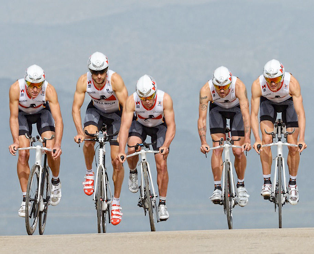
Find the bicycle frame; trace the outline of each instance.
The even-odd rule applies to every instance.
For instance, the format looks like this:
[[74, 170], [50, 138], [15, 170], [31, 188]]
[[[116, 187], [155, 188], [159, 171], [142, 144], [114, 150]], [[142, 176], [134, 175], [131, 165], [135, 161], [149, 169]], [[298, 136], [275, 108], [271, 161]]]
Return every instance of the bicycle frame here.
[[[22, 148], [18, 148], [18, 150], [35, 150], [35, 161], [34, 166], [39, 166], [40, 171], [39, 176], [39, 180], [42, 180], [43, 169], [42, 162], [42, 156], [44, 155], [44, 151], [48, 151], [51, 152], [52, 150], [53, 149], [49, 149], [40, 145], [35, 145], [37, 146], [33, 146]], [[37, 201], [39, 204], [39, 210], [42, 211], [44, 210], [44, 206], [42, 197], [40, 196], [37, 197]], [[40, 189], [42, 188], [40, 184], [39, 187], [38, 194], [41, 194], [42, 190]], [[44, 140], [40, 139], [41, 142], [44, 142], [42, 141]]]
[[[156, 203], [157, 195], [154, 188], [152, 176], [149, 163], [148, 163], [146, 154], [149, 153], [159, 153], [159, 151], [150, 150], [146, 150], [142, 148], [140, 151], [127, 155], [126, 158], [132, 157], [138, 155], [140, 155], [140, 159], [141, 159], [139, 163], [140, 164], [141, 178], [141, 183], [140, 187], [141, 189], [140, 196], [141, 194], [141, 199], [144, 199], [144, 181], [143, 164], [145, 163], [147, 166], [148, 174], [150, 181], [151, 191], [153, 194], [153, 196], [152, 201], [155, 207], [156, 210], [157, 208]], [[161, 221], [160, 220], [158, 217], [158, 212], [157, 215], [157, 222]]]

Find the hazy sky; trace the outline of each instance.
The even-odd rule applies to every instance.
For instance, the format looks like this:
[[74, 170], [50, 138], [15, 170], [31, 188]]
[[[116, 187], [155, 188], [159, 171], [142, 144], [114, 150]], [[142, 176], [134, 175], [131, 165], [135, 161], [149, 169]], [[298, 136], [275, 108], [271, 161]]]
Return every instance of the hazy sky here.
[[[83, 1], [79, 0], [57, 1], [12, 1], [1, 1], [0, 18], [1, 40], [0, 81], [4, 89], [1, 98], [0, 114], [3, 120], [1, 128], [2, 140], [0, 159], [3, 167], [0, 200], [2, 205], [0, 209], [0, 235], [26, 235], [24, 220], [17, 215], [21, 200], [21, 193], [16, 171], [16, 158], [9, 154], [8, 147], [12, 142], [9, 127], [9, 87], [15, 80], [23, 77], [26, 67], [36, 63], [45, 70], [47, 79], [57, 90], [65, 126], [62, 148], [61, 178], [63, 187], [63, 199], [57, 207], [50, 207], [45, 234], [84, 233], [96, 233], [96, 212], [92, 198], [84, 195], [82, 185], [85, 169], [82, 150], [72, 141], [76, 133], [71, 114], [72, 101], [76, 83], [80, 75], [87, 72], [87, 58], [95, 51], [103, 52], [109, 59], [110, 68], [121, 75], [127, 87], [129, 94], [133, 93], [137, 79], [145, 73], [155, 77], [159, 89], [166, 91], [173, 98], [177, 130], [169, 158], [169, 172], [170, 178], [167, 203], [171, 219], [157, 225], [157, 230], [170, 230], [227, 229], [226, 219], [222, 207], [213, 205], [209, 199], [213, 189], [213, 179], [210, 167], [210, 156], [206, 159], [199, 151], [200, 144], [197, 129], [199, 90], [212, 76], [214, 70], [221, 65], [226, 66], [245, 83], [250, 98], [251, 83], [261, 74], [266, 62], [273, 58], [278, 59], [300, 82], [307, 119], [306, 136], [307, 150], [302, 154], [298, 177], [300, 201], [297, 206], [285, 205], [283, 215], [283, 227], [314, 227], [314, 102], [314, 1], [275, 0], [203, 1], [194, 0], [158, 1]], [[250, 196], [248, 205], [244, 208], [237, 207], [234, 211], [234, 228], [266, 228], [277, 227], [277, 215], [272, 204], [261, 199], [260, 192], [263, 182], [259, 156], [253, 151], [249, 151], [245, 182]], [[149, 220], [143, 216], [143, 210], [136, 206], [138, 197], [128, 191], [128, 167], [125, 163], [125, 175], [120, 202], [124, 213], [122, 223], [117, 226], [109, 226], [108, 232], [149, 231]], [[89, 99], [87, 95], [82, 111], [82, 119]], [[111, 165], [107, 164], [110, 176], [112, 172]], [[207, 137], [210, 144], [211, 139], [208, 131]], [[29, 163], [35, 162], [32, 156]]]

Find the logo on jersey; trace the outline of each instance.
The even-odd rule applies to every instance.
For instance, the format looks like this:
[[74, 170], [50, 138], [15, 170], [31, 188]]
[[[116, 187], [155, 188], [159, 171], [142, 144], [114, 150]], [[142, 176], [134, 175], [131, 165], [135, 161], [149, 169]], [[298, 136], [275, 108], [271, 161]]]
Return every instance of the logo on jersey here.
[[162, 102], [160, 101], [158, 101], [158, 106], [162, 106]]
[[21, 96], [24, 96], [25, 92], [25, 90], [23, 88], [21, 91]]
[[92, 82], [90, 81], [88, 81], [88, 88], [92, 88], [91, 87]]
[[140, 101], [137, 101], [136, 104], [136, 108], [140, 108]]

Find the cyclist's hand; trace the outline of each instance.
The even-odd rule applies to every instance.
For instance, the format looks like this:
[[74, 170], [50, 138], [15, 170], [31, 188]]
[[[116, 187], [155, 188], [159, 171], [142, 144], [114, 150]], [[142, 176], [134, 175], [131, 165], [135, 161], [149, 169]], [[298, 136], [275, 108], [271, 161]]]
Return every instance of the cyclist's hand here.
[[245, 142], [242, 146], [242, 152], [251, 150], [251, 144], [247, 142]]
[[74, 141], [79, 144], [84, 141], [85, 136], [83, 135], [77, 135], [74, 137]]
[[126, 154], [124, 153], [118, 153], [117, 158], [118, 159], [120, 163], [124, 163], [126, 159]]
[[[253, 147], [258, 154], [260, 154], [261, 151], [263, 151], [262, 144], [262, 142], [260, 141], [256, 141], [253, 146]], [[260, 145], [260, 147], [259, 151], [258, 148], [259, 146], [257, 145]]]
[[52, 156], [55, 161], [59, 156], [60, 158], [60, 156], [62, 153], [61, 147], [60, 146], [56, 146], [56, 145], [53, 147]]
[[305, 142], [303, 141], [298, 141], [297, 145], [298, 143], [299, 152], [301, 153], [305, 148], [306, 150], [307, 146]]
[[210, 146], [208, 144], [204, 144], [202, 145], [201, 145], [200, 149], [203, 154], [205, 154], [209, 152], [210, 150]]
[[159, 152], [163, 155], [167, 155], [169, 152], [169, 148], [165, 147], [163, 147], [163, 146], [159, 148]]
[[20, 146], [16, 143], [15, 143], [9, 146], [9, 151], [14, 157], [16, 154], [16, 152], [19, 147]]

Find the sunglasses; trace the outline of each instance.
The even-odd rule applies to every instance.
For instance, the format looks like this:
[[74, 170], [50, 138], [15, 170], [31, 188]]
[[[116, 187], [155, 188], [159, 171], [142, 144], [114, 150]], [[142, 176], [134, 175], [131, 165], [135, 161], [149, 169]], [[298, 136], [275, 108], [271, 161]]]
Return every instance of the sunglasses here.
[[283, 75], [281, 75], [281, 76], [273, 78], [269, 78], [265, 77], [265, 79], [269, 84], [273, 82], [276, 83], [277, 83], [281, 82]]
[[102, 70], [97, 71], [91, 70], [89, 71], [94, 75], [96, 75], [101, 74], [101, 75], [105, 73], [105, 71], [106, 73], [108, 69], [107, 68]]
[[150, 100], [154, 99], [154, 98], [156, 94], [156, 92], [154, 93], [150, 96], [146, 97], [140, 97], [139, 95], [140, 100], [143, 101]]
[[225, 90], [229, 89], [229, 88], [231, 84], [230, 82], [229, 84], [228, 84], [224, 86], [220, 86], [213, 84], [216, 89], [219, 90], [223, 90], [221, 89]]
[[30, 88], [34, 88], [35, 87], [39, 89], [40, 88], [41, 88], [44, 82], [38, 83], [34, 83], [27, 81], [26, 80], [26, 85]]

